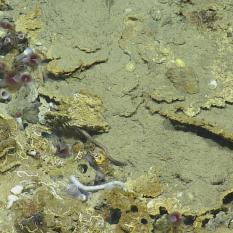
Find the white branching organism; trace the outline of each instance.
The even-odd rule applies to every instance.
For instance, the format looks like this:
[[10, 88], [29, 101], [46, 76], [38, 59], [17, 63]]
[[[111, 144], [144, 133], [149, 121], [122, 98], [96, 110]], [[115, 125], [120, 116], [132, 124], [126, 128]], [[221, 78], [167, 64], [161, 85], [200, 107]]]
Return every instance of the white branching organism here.
[[124, 190], [125, 185], [123, 182], [119, 181], [113, 181], [98, 185], [88, 186], [81, 183], [79, 181], [75, 176], [71, 176], [70, 178], [71, 184], [72, 185], [68, 187], [69, 191], [68, 189], [69, 192], [72, 186], [73, 188], [75, 185], [75, 192], [72, 193], [72, 195], [77, 197], [81, 200], [83, 201], [87, 200], [88, 192], [94, 192], [99, 190], [108, 189], [112, 189], [117, 187], [119, 188], [123, 188]]

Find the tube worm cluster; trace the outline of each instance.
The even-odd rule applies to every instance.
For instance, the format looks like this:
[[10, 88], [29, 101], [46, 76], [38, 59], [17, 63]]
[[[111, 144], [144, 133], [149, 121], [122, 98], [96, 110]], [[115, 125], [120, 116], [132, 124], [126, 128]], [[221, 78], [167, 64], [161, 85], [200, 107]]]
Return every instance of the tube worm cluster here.
[[[41, 58], [39, 54], [32, 49], [28, 47], [28, 39], [26, 35], [22, 32], [17, 32], [15, 29], [14, 21], [8, 18], [4, 18], [0, 20], [0, 27], [3, 33], [0, 39], [0, 57], [1, 55], [0, 64], [0, 101], [8, 101], [11, 99], [11, 95], [10, 90], [19, 90], [22, 86], [27, 85], [33, 81], [32, 78], [31, 71], [37, 67], [41, 62]], [[4, 57], [11, 52], [16, 55], [10, 64], [4, 61]]]

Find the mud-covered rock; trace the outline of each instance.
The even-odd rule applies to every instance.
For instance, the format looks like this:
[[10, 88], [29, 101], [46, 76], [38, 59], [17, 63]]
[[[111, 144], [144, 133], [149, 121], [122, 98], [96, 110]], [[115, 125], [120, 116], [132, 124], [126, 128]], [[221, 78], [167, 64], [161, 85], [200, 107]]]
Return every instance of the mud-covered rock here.
[[184, 93], [191, 94], [195, 94], [199, 92], [199, 83], [198, 78], [193, 69], [190, 67], [184, 66], [186, 67], [173, 67], [168, 69], [166, 73], [166, 77], [170, 80], [177, 89]]
[[68, 76], [78, 71], [80, 72], [94, 65], [99, 63], [103, 63], [107, 61], [107, 56], [106, 51], [102, 50], [98, 49], [100, 48], [92, 49], [90, 47], [89, 51], [88, 48], [84, 49], [79, 48], [67, 47], [61, 46], [60, 42], [56, 43], [56, 42], [52, 44], [47, 53], [46, 56], [49, 59], [51, 59], [47, 66], [47, 71], [57, 78], [64, 76]]

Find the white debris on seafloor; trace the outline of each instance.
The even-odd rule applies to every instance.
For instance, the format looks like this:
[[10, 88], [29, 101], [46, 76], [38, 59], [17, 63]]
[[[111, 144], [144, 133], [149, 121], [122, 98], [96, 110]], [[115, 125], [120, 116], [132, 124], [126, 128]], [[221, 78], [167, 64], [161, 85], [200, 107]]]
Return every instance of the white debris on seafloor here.
[[16, 185], [13, 187], [12, 187], [10, 191], [13, 194], [9, 194], [7, 198], [7, 204], [6, 208], [8, 209], [12, 208], [11, 207], [14, 203], [15, 202], [19, 199], [18, 195], [20, 195], [23, 191], [24, 187], [22, 185], [18, 184]]
[[216, 80], [210, 80], [208, 84], [209, 89], [213, 90], [217, 88], [218, 84]]
[[24, 129], [22, 117], [16, 117], [15, 119], [18, 124], [18, 125], [20, 129]]
[[19, 185], [16, 185], [12, 188], [11, 188], [10, 192], [15, 195], [18, 195], [22, 193], [24, 187], [22, 185], [18, 184]]
[[7, 200], [7, 204], [6, 208], [9, 209], [12, 207], [13, 203], [17, 201], [19, 198], [15, 195], [11, 194], [9, 195], [8, 196]]

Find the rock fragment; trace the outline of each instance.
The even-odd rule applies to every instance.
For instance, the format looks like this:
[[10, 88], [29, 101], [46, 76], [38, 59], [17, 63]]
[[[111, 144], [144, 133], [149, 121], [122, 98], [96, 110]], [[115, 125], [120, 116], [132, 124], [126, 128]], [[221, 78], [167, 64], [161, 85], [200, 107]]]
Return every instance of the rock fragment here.
[[166, 77], [171, 81], [175, 88], [184, 93], [191, 94], [195, 94], [199, 92], [199, 83], [198, 78], [194, 71], [191, 67], [186, 66], [184, 67], [177, 67], [169, 68], [166, 73]]

